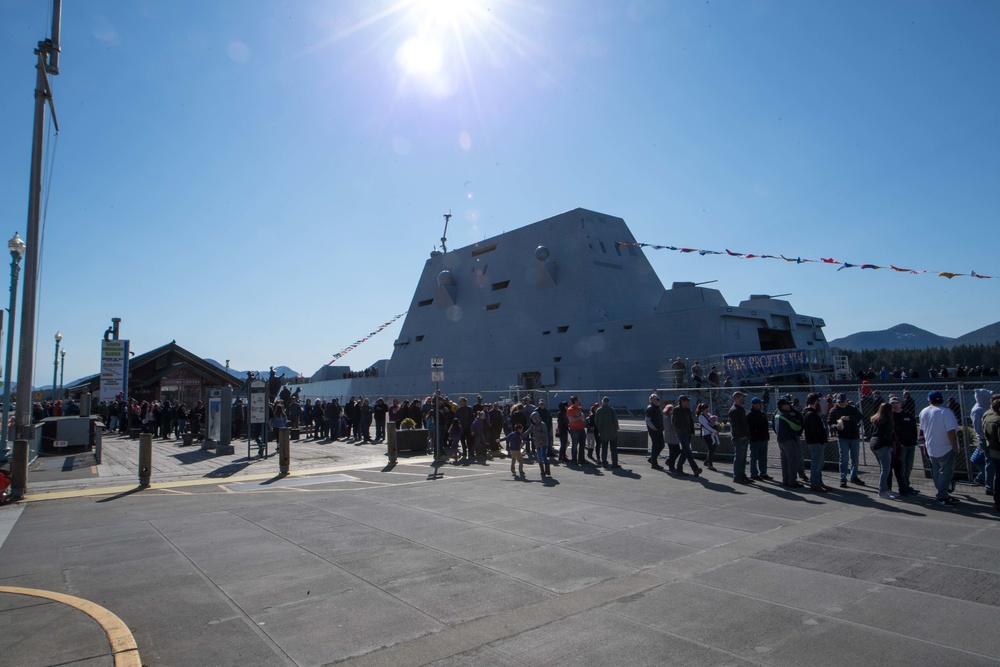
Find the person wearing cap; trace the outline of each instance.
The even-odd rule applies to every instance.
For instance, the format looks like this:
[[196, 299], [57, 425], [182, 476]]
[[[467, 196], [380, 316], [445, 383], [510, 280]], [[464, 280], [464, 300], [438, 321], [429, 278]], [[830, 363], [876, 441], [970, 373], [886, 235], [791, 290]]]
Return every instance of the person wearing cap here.
[[745, 393], [736, 390], [733, 394], [733, 404], [728, 412], [732, 440], [734, 448], [734, 456], [733, 479], [735, 483], [748, 484], [752, 481], [746, 476], [746, 461], [749, 442], [749, 426], [747, 422], [747, 414], [744, 407], [745, 399]]
[[608, 455], [610, 449], [611, 460], [610, 468], [619, 468], [617, 446], [617, 435], [619, 427], [618, 417], [614, 408], [610, 405], [611, 401], [610, 397], [604, 396], [600, 407], [596, 410], [594, 418], [597, 434], [600, 440], [599, 457], [601, 464], [607, 468], [609, 464]]
[[649, 460], [653, 469], [660, 470], [664, 468], [659, 464], [658, 459], [663, 450], [665, 445], [663, 437], [663, 415], [660, 408], [660, 397], [654, 393], [649, 396], [648, 403], [645, 413], [645, 422], [651, 443], [651, 453]]
[[774, 414], [773, 425], [779, 447], [782, 472], [782, 485], [789, 488], [802, 488], [802, 484], [795, 480], [799, 467], [801, 456], [800, 436], [803, 429], [802, 422], [791, 409], [791, 403], [783, 396], [777, 403], [778, 411]]
[[671, 421], [680, 444], [681, 452], [675, 464], [677, 476], [686, 476], [683, 467], [684, 461], [688, 462], [695, 477], [699, 476], [702, 472], [695, 462], [691, 446], [694, 429], [694, 421], [690, 407], [690, 398], [681, 394], [678, 398], [678, 405], [671, 412]]
[[956, 454], [958, 449], [957, 434], [958, 424], [952, 411], [944, 407], [944, 396], [938, 391], [931, 391], [927, 397], [929, 405], [922, 410], [918, 418], [919, 427], [924, 436], [927, 455], [931, 462], [932, 476], [936, 489], [936, 502], [941, 505], [949, 506], [957, 504], [959, 500], [949, 495]]
[[769, 480], [773, 479], [767, 474], [767, 450], [770, 437], [770, 430], [767, 417], [764, 411], [764, 402], [761, 398], [755, 397], [751, 401], [751, 409], [747, 416], [747, 422], [749, 442], [750, 474], [750, 480]]
[[866, 485], [858, 476], [858, 470], [860, 450], [860, 434], [863, 418], [861, 411], [855, 406], [848, 402], [847, 394], [839, 393], [835, 399], [836, 405], [828, 412], [827, 423], [835, 428], [837, 432], [839, 452], [840, 487], [845, 489], [848, 485], [848, 474], [851, 482], [860, 486]]

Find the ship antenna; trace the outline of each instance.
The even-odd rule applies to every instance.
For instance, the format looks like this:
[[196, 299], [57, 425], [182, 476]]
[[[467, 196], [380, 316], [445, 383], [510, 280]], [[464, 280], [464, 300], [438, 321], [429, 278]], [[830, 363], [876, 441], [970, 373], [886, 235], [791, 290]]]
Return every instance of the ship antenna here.
[[446, 242], [446, 237], [448, 224], [452, 215], [449, 208], [449, 213], [444, 214], [445, 224], [443, 234], [441, 238], [441, 245], [443, 253], [447, 253]]

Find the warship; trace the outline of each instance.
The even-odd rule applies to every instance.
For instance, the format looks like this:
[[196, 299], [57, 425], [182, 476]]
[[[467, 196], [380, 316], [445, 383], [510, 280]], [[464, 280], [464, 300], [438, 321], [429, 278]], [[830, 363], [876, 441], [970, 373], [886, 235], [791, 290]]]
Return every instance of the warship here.
[[380, 360], [360, 374], [346, 366], [325, 365], [306, 382], [290, 385], [304, 397], [329, 399], [356, 396], [410, 397], [433, 392], [432, 359], [436, 359], [438, 385], [444, 394], [494, 394], [511, 390], [582, 391], [633, 391], [638, 395], [659, 389], [681, 386], [678, 359], [688, 371], [697, 360], [706, 378], [712, 366], [735, 387], [794, 378], [804, 382], [833, 372], [833, 356], [823, 333], [823, 319], [796, 313], [788, 301], [769, 295], [753, 295], [735, 306], [728, 304], [719, 290], [690, 282], [675, 282], [666, 290], [623, 219], [580, 208], [450, 251], [445, 239], [426, 261], [390, 358]]

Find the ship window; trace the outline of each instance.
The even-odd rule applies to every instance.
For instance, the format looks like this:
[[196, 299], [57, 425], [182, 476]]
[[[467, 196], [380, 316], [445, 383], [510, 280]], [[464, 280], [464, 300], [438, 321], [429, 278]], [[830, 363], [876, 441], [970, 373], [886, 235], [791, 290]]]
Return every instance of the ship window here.
[[472, 250], [471, 255], [474, 257], [493, 251], [497, 248], [497, 244], [494, 243], [487, 246], [483, 246]]
[[553, 357], [553, 362], [560, 362], [561, 360], [561, 356], [556, 356], [558, 357]]
[[424, 339], [424, 335], [419, 335], [414, 337], [416, 342], [420, 342]]
[[566, 326], [561, 326], [557, 327], [557, 332], [560, 333], [564, 333], [568, 331], [569, 327], [568, 325], [564, 325]]
[[422, 307], [430, 305], [433, 303], [433, 298], [424, 300], [418, 302], [418, 307]]
[[616, 243], [614, 247], [615, 247], [615, 250], [618, 256], [621, 256], [621, 246]]
[[549, 330], [547, 330], [542, 332], [542, 335], [550, 335], [551, 331]]
[[634, 326], [630, 324], [628, 325], [624, 325], [623, 328], [625, 330], [631, 330], [633, 327]]
[[598, 333], [604, 333], [605, 331], [605, 329], [598, 329]]
[[509, 286], [510, 280], [498, 282], [492, 284], [492, 290], [495, 291], [505, 289]]
[[606, 247], [603, 241], [599, 241], [599, 243], [603, 253], [607, 253]]
[[488, 311], [496, 310], [500, 307], [500, 303], [494, 303], [492, 304], [488, 304], [485, 309]]

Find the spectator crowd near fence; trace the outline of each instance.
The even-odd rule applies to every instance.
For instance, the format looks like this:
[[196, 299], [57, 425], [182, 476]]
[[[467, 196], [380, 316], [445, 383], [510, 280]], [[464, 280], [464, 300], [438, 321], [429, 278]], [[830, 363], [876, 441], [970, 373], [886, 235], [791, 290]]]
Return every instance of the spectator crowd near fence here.
[[[469, 398], [426, 395], [410, 399], [351, 397], [342, 404], [338, 399], [300, 399], [301, 390], [284, 387], [268, 407], [267, 424], [248, 424], [247, 406], [241, 397], [232, 405], [232, 438], [248, 437], [258, 442], [258, 456], [266, 457], [268, 438], [285, 425], [313, 440], [379, 444], [386, 441], [388, 422], [398, 429], [423, 428], [439, 460], [460, 464], [510, 457], [512, 474], [524, 475], [523, 461], [537, 463], [543, 478], [551, 476], [551, 465], [619, 467], [618, 450], [644, 452], [652, 468], [663, 468], [678, 477], [702, 475], [699, 459], [710, 472], [720, 460], [733, 461], [733, 483], [746, 484], [774, 481], [768, 472], [775, 442], [784, 487], [827, 493], [823, 471], [832, 467], [838, 471], [840, 486], [865, 485], [857, 470], [872, 460], [880, 469], [878, 492], [886, 500], [918, 494], [910, 480], [914, 468], [935, 480], [935, 501], [951, 505], [955, 479], [982, 486], [990, 496], [996, 492], [994, 463], [1000, 456], [1000, 445], [991, 449], [987, 427], [998, 413], [993, 404], [1000, 396], [966, 371], [962, 379], [923, 384], [891, 378], [887, 379], [863, 380], [857, 385], [796, 386], [763, 384], [736, 389], [717, 386], [717, 375], [707, 385], [661, 390], [648, 395], [645, 406], [638, 405], [639, 390], [557, 392], [544, 390], [477, 393], [474, 404]], [[136, 428], [164, 438], [200, 433], [204, 408], [155, 403], [134, 405], [98, 405], [97, 410], [110, 430]], [[934, 436], [948, 439], [948, 453], [938, 448]]]

